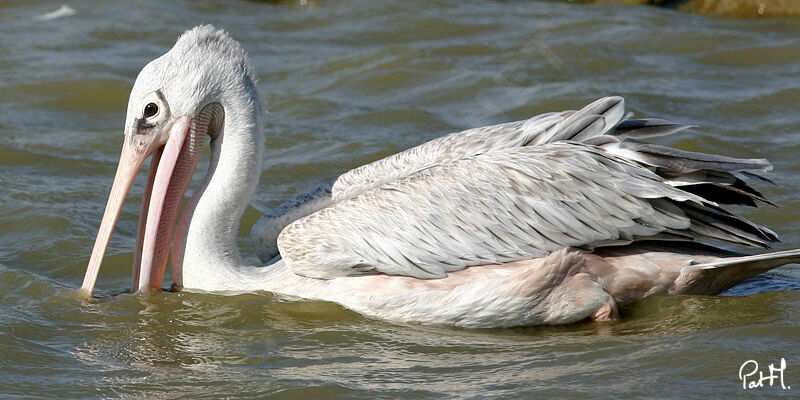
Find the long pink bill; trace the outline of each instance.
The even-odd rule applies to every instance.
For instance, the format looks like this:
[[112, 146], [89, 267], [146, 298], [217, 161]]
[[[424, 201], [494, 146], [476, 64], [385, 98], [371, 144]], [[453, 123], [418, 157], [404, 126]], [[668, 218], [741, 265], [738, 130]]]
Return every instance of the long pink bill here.
[[[198, 139], [186, 140], [190, 135], [192, 118], [185, 116], [175, 120], [166, 136], [140, 137], [142, 136], [126, 137], [115, 178], [81, 289], [83, 295], [88, 296], [92, 293], [102, 261], [112, 233], [120, 214], [122, 207], [135, 178], [145, 159], [152, 154], [156, 154], [151, 164], [140, 218], [134, 267], [132, 288], [137, 291], [147, 287], [156, 289], [160, 287], [179, 204], [190, 180], [200, 147]], [[193, 167], [189, 172], [185, 164], [189, 164]]]

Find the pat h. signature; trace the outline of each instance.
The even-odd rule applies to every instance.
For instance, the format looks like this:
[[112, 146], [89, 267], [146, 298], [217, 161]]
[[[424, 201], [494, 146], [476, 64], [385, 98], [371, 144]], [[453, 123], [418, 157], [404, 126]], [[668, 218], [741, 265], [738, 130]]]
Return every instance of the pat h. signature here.
[[759, 371], [759, 364], [754, 360], [747, 360], [740, 366], [738, 376], [742, 383], [743, 390], [764, 387], [767, 385], [771, 387], [779, 383], [782, 389], [790, 389], [790, 386], [784, 384], [784, 373], [787, 367], [785, 358], [780, 359], [779, 367], [775, 367], [772, 363], [768, 365], [769, 372], [766, 376], [763, 371]]

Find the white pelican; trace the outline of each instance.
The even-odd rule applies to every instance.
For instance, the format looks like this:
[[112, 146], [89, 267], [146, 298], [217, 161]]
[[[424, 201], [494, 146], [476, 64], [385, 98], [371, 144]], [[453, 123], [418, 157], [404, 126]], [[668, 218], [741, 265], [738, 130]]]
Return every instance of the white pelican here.
[[[753, 275], [800, 259], [800, 250], [745, 256], [696, 242], [705, 239], [766, 247], [779, 239], [772, 231], [724, 211], [719, 205], [769, 203], [741, 179], [772, 168], [765, 159], [741, 159], [683, 151], [642, 142], [642, 138], [673, 133], [689, 127], [655, 119], [628, 120], [622, 97], [603, 98], [577, 111], [542, 114], [532, 119], [453, 133], [348, 172], [268, 213], [254, 226], [251, 238], [267, 266], [242, 266], [235, 240], [240, 218], [258, 182], [263, 149], [262, 108], [244, 49], [224, 31], [201, 25], [184, 33], [170, 51], [146, 65], [138, 76], [129, 98], [122, 155], [81, 290], [91, 294], [109, 238], [138, 169], [153, 154], [140, 218], [132, 290], [160, 289], [172, 242], [171, 266], [177, 286], [207, 291], [270, 291], [285, 296], [334, 301], [363, 314], [388, 320], [476, 327], [491, 327], [569, 323], [585, 319], [617, 318], [619, 308], [652, 294], [716, 294]], [[207, 137], [211, 148], [210, 169], [178, 221], [178, 210]]]

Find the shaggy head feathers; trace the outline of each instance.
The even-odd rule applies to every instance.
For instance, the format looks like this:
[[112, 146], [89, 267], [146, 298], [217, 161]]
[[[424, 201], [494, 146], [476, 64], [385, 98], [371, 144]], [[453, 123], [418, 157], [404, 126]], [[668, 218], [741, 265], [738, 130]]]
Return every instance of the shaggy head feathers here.
[[231, 68], [255, 81], [255, 75], [248, 62], [247, 54], [238, 42], [232, 38], [225, 30], [217, 29], [211, 25], [200, 25], [189, 30], [182, 34], [168, 54], [173, 52], [179, 60], [190, 60], [204, 62], [211, 60], [225, 63], [220, 67]]
[[[255, 73], [249, 64], [247, 55], [242, 46], [225, 31], [209, 25], [200, 25], [185, 32], [168, 52], [147, 64], [141, 71], [132, 89], [129, 101], [127, 126], [141, 113], [143, 98], [154, 91], [161, 91], [173, 115], [194, 115], [206, 104], [213, 101], [223, 101], [222, 97], [228, 95], [242, 95], [249, 91], [255, 93]], [[249, 99], [253, 103], [258, 104], [258, 99]]]

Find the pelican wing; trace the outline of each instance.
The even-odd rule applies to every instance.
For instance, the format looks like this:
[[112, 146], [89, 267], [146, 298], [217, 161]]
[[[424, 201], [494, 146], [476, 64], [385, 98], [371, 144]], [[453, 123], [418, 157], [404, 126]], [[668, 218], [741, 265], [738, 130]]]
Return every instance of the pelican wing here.
[[763, 246], [777, 238], [772, 232], [728, 213], [699, 196], [672, 186], [645, 166], [615, 155], [597, 146], [564, 141], [486, 152], [422, 170], [403, 178], [365, 191], [354, 197], [332, 205], [289, 224], [281, 233], [277, 240], [282, 258], [299, 275], [325, 279], [355, 274], [378, 273], [437, 279], [470, 266], [508, 262], [544, 256], [560, 248], [580, 246], [587, 247], [626, 243], [639, 239], [667, 237], [686, 240], [702, 237]]
[[523, 147], [537, 147], [565, 141], [580, 142], [597, 146], [658, 175], [669, 184], [719, 204], [738, 204], [756, 206], [761, 203], [772, 204], [745, 182], [746, 178], [763, 178], [750, 171], [768, 171], [772, 167], [765, 159], [742, 159], [684, 151], [642, 142], [640, 140], [679, 132], [693, 126], [674, 123], [660, 119], [626, 119], [624, 99], [614, 96], [600, 99], [576, 111], [571, 110], [538, 115], [527, 120], [471, 129], [438, 138], [347, 172], [281, 205], [267, 213], [252, 227], [251, 239], [262, 260], [267, 261], [278, 254], [277, 238], [284, 228], [300, 218], [383, 185], [406, 178], [425, 170], [457, 163], [463, 158], [477, 157], [487, 153], [508, 151], [514, 152]]

